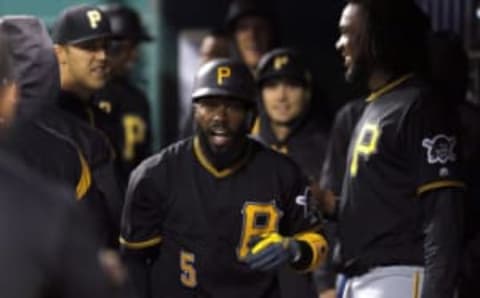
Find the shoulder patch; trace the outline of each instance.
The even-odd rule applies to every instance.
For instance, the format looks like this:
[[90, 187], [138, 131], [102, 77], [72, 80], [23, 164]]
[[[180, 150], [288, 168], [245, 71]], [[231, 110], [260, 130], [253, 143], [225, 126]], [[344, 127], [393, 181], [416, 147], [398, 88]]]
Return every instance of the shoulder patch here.
[[439, 163], [441, 164], [445, 164], [450, 161], [455, 163], [456, 159], [456, 155], [454, 151], [456, 144], [456, 138], [447, 136], [442, 134], [439, 134], [430, 139], [426, 138], [422, 140], [422, 146], [427, 149], [427, 153], [428, 163], [433, 164]]

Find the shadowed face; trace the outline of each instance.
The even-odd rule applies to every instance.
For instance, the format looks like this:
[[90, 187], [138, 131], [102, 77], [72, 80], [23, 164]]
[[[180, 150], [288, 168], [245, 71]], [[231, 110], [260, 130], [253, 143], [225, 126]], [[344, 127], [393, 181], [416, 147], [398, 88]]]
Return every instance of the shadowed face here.
[[272, 30], [270, 22], [261, 16], [244, 16], [239, 19], [235, 25], [234, 36], [237, 47], [242, 59], [252, 70], [258, 63], [263, 54], [267, 52], [272, 42]]
[[246, 126], [247, 110], [243, 102], [235, 98], [220, 96], [214, 96], [199, 99], [195, 105], [195, 119], [198, 129], [203, 133], [207, 140], [211, 150], [215, 153], [220, 152], [225, 152], [233, 146], [239, 143], [246, 133]]
[[339, 24], [340, 36], [336, 43], [336, 48], [341, 54], [343, 58], [345, 70], [345, 77], [347, 81], [351, 82], [355, 81], [367, 72], [366, 56], [365, 27], [365, 15], [363, 9], [359, 4], [349, 3], [345, 7], [341, 16]]
[[224, 37], [217, 36], [211, 35], [207, 35], [202, 41], [200, 48], [200, 63], [203, 64], [213, 59], [218, 58], [226, 58], [230, 56], [230, 42], [228, 38]]

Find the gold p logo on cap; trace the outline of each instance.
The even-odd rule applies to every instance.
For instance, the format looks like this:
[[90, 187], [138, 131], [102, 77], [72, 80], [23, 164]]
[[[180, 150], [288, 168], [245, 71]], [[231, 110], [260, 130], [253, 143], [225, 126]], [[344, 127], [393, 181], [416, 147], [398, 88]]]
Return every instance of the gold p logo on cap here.
[[98, 23], [101, 21], [102, 17], [99, 11], [97, 10], [90, 10], [88, 11], [87, 12], [87, 16], [89, 20], [90, 26], [92, 29], [96, 29], [98, 27]]
[[225, 78], [227, 78], [231, 77], [231, 68], [227, 66], [222, 66], [217, 68], [217, 85], [222, 85], [224, 81]]
[[279, 70], [283, 68], [284, 65], [288, 64], [289, 60], [289, 57], [285, 55], [281, 56], [279, 56], [275, 57], [274, 62], [274, 68], [275, 70]]

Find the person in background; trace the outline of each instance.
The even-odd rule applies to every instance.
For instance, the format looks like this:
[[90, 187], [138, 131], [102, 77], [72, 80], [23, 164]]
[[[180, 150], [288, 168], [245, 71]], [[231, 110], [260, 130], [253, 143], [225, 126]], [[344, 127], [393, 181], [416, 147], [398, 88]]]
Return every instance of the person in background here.
[[[51, 181], [38, 176], [28, 167], [4, 150], [3, 145], [0, 149], [0, 186], [2, 190], [0, 196], [0, 244], [3, 250], [0, 259], [0, 265], [9, 270], [3, 270], [0, 274], [0, 284], [3, 298], [31, 298], [54, 297], [68, 298], [87, 297], [98, 298], [117, 297], [110, 282], [98, 256], [99, 245], [88, 221], [88, 214], [74, 202], [74, 192]], [[8, 126], [14, 118], [20, 88], [16, 80], [14, 60], [10, 47], [12, 44], [2, 26], [0, 33], [0, 116], [2, 123], [0, 131], [1, 138], [8, 138]]]
[[[267, 146], [291, 158], [300, 168], [306, 180], [310, 182], [311, 187], [318, 188], [316, 183], [323, 162], [327, 140], [327, 135], [310, 109], [312, 99], [311, 84], [311, 74], [301, 56], [297, 51], [289, 48], [278, 48], [266, 53], [261, 59], [257, 67], [257, 85], [260, 92], [259, 115], [256, 125], [252, 131], [252, 135]], [[283, 290], [282, 297], [294, 297], [298, 296], [307, 297], [316, 297], [311, 274], [302, 276], [290, 274], [286, 271], [281, 273], [280, 282]]]
[[102, 152], [103, 137], [90, 127], [61, 110], [56, 103], [60, 90], [60, 83], [59, 66], [56, 59], [52, 42], [42, 21], [37, 18], [29, 16], [4, 16], [0, 25], [0, 31], [8, 37], [10, 42], [15, 75], [19, 90], [19, 102], [17, 116], [2, 147], [25, 163], [28, 167], [46, 179], [59, 183], [73, 191], [79, 204], [87, 206], [90, 213], [97, 223], [97, 231], [104, 245], [114, 245], [112, 239], [113, 233], [109, 236], [112, 224], [106, 205], [106, 198], [98, 187], [99, 180], [95, 179], [93, 172], [98, 170], [99, 164], [92, 162], [101, 160]]
[[211, 60], [218, 58], [227, 58], [231, 57], [231, 47], [230, 49], [231, 42], [228, 34], [221, 30], [215, 29], [207, 33], [202, 39], [200, 46], [199, 54], [200, 58], [200, 66]]
[[478, 169], [480, 165], [480, 121], [480, 108], [467, 101], [468, 77], [469, 65], [468, 56], [464, 48], [462, 39], [454, 33], [446, 31], [440, 31], [432, 34], [429, 40], [430, 52], [431, 76], [433, 87], [437, 100], [446, 102], [452, 107], [452, 111], [456, 110], [460, 119], [461, 127], [462, 152], [465, 163], [465, 177], [467, 184], [465, 206], [465, 238], [458, 294], [460, 298], [475, 297], [480, 290], [479, 278], [480, 274], [480, 224], [479, 220], [480, 212], [480, 205], [478, 201], [480, 193], [480, 187]]
[[273, 48], [278, 42], [278, 34], [274, 17], [272, 11], [272, 7], [268, 1], [240, 0], [234, 0], [230, 3], [226, 17], [226, 30], [230, 33], [233, 40], [234, 47], [238, 56], [249, 68], [254, 73], [256, 67], [261, 58], [265, 53]]
[[100, 6], [101, 11], [108, 17], [113, 36], [108, 49], [108, 56], [110, 71], [110, 76], [105, 85], [95, 93], [93, 101], [96, 123], [96, 127], [104, 132], [108, 137], [113, 146], [116, 157], [116, 172], [123, 193], [125, 190], [130, 172], [144, 159], [152, 153], [152, 144], [150, 110], [149, 102], [145, 92], [136, 85], [133, 74], [140, 52], [140, 45], [153, 40], [142, 24], [140, 17], [134, 9], [122, 4], [114, 3]]

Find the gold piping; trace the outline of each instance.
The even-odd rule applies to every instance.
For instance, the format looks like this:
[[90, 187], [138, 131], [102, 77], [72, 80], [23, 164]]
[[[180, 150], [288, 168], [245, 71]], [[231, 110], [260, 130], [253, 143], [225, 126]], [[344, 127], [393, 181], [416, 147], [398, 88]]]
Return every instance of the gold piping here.
[[162, 239], [160, 236], [159, 236], [152, 238], [148, 240], [136, 242], [130, 242], [123, 238], [124, 237], [119, 237], [119, 243], [126, 248], [135, 250], [138, 249], [142, 249], [150, 247], [157, 245], [161, 243]]
[[377, 99], [384, 94], [390, 91], [404, 82], [414, 76], [413, 75], [412, 73], [405, 75], [394, 81], [386, 85], [377, 91], [373, 92], [367, 97], [366, 102], [371, 102]]
[[435, 189], [447, 187], [457, 187], [464, 188], [466, 184], [460, 181], [435, 181], [437, 182], [433, 182], [420, 186], [417, 190], [417, 195], [420, 195], [428, 191]]
[[234, 173], [246, 163], [249, 156], [249, 152], [246, 153], [244, 158], [237, 163], [232, 166], [233, 167], [226, 168], [222, 170], [217, 170], [214, 165], [210, 163], [210, 162], [207, 158], [202, 151], [199, 139], [198, 137], [195, 137], [193, 141], [193, 148], [194, 154], [200, 163], [206, 170], [217, 178], [223, 178], [228, 176]]

